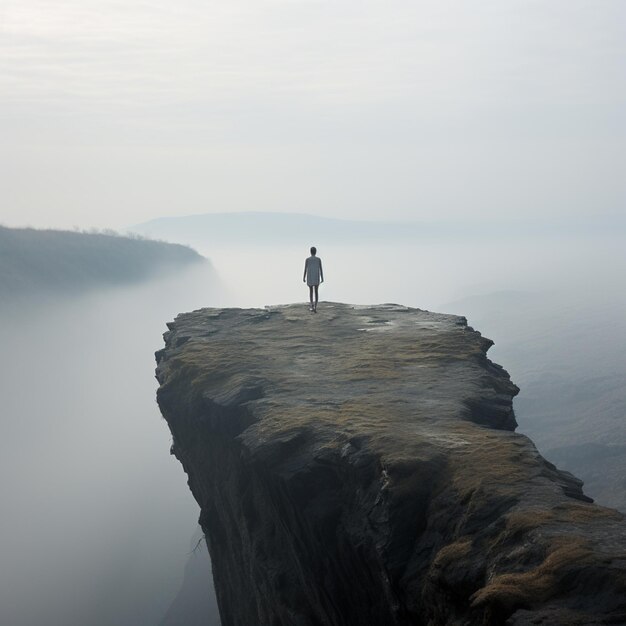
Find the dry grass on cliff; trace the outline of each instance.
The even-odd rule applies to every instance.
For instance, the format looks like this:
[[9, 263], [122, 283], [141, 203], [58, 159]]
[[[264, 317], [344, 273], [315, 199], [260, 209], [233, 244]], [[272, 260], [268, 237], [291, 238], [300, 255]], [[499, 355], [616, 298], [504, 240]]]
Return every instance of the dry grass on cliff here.
[[441, 569], [452, 563], [456, 563], [459, 562], [470, 554], [472, 546], [472, 539], [466, 538], [445, 546], [439, 550], [431, 566], [434, 569]]
[[591, 504], [574, 502], [568, 502], [549, 509], [533, 508], [514, 511], [507, 515], [504, 535], [501, 540], [507, 540], [527, 533], [539, 527], [546, 527], [551, 524], [585, 525], [601, 519], [610, 519], [618, 521], [622, 518], [622, 514], [617, 511]]
[[588, 503], [576, 502], [567, 502], [557, 506], [553, 509], [556, 514], [556, 518], [559, 522], [586, 523], [595, 521], [599, 519], [610, 519], [618, 521], [623, 519], [623, 514], [616, 510]]
[[573, 570], [579, 571], [595, 562], [594, 556], [586, 540], [580, 537], [568, 537], [555, 540], [547, 556], [540, 565], [527, 572], [502, 574], [494, 576], [487, 585], [475, 593], [471, 598], [473, 608], [489, 605], [497, 607], [505, 613], [520, 607], [529, 607], [546, 601], [563, 591], [563, 581], [567, 574], [571, 574]]

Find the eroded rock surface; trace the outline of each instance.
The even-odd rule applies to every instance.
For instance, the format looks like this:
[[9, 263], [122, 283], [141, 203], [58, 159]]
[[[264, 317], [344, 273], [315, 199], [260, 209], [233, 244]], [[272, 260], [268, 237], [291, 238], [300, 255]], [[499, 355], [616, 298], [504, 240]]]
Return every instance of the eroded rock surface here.
[[223, 626], [250, 626], [522, 624], [589, 624], [626, 623], [626, 522], [620, 513], [594, 505], [583, 494], [580, 481], [544, 460], [529, 439], [516, 433], [511, 399], [518, 392], [505, 370], [485, 357], [491, 342], [467, 326], [465, 319], [392, 305], [365, 307], [323, 303], [314, 315], [301, 305], [254, 309], [206, 309], [178, 316], [165, 335], [166, 347], [157, 353], [158, 402], [174, 436], [172, 450], [188, 474], [191, 491], [202, 509], [200, 523], [207, 536]]

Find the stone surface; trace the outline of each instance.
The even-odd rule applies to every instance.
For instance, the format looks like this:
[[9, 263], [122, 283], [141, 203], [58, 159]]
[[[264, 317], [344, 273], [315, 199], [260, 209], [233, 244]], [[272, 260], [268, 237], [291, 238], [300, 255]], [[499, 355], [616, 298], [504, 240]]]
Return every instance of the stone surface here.
[[327, 625], [580, 624], [626, 623], [626, 522], [620, 513], [594, 505], [583, 494], [580, 481], [544, 460], [529, 439], [516, 433], [511, 399], [518, 392], [505, 371], [485, 357], [491, 342], [466, 325], [465, 319], [392, 305], [365, 307], [323, 303], [314, 315], [301, 304], [260, 310], [206, 309], [179, 316], [165, 335], [166, 347], [157, 353], [158, 402], [174, 436], [172, 450], [188, 473], [190, 489], [202, 509], [200, 521], [211, 553], [216, 591], [224, 626], [277, 625], [302, 626]]

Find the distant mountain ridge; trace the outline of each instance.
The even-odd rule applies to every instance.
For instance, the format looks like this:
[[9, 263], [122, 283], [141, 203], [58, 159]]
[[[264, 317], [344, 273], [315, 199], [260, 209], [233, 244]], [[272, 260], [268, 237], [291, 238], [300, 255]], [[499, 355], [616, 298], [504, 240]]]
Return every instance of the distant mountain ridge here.
[[191, 245], [214, 243], [266, 244], [292, 242], [299, 245], [310, 240], [331, 242], [404, 241], [438, 238], [501, 236], [568, 236], [626, 233], [626, 220], [620, 218], [602, 217], [591, 219], [572, 219], [548, 222], [528, 220], [511, 221], [487, 220], [410, 221], [343, 219], [296, 213], [260, 212], [237, 212], [233, 213], [208, 213], [176, 217], [162, 217], [132, 226], [128, 231], [153, 238], [179, 242]]
[[199, 242], [234, 242], [261, 245], [278, 241], [299, 243], [303, 239], [313, 238], [326, 241], [375, 239], [393, 237], [418, 236], [421, 232], [422, 225], [418, 223], [402, 223], [339, 219], [303, 214], [291, 213], [241, 212], [239, 213], [211, 213], [177, 217], [165, 217], [156, 219], [131, 227], [131, 231], [145, 236], [193, 244]]
[[114, 234], [49, 230], [19, 229], [0, 227], [0, 293], [3, 297], [38, 292], [52, 293], [59, 292], [67, 293], [83, 291], [91, 287], [124, 284], [144, 280], [163, 271], [206, 260], [195, 251], [185, 246]]

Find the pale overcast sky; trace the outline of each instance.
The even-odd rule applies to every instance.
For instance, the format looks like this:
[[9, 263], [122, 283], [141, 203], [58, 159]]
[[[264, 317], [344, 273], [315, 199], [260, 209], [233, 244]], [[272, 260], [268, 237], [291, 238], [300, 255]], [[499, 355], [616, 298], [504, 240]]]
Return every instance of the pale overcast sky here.
[[623, 213], [625, 196], [626, 4], [625, 0], [169, 0], [0, 0], [0, 223], [8, 225], [122, 227], [158, 216], [245, 210], [309, 212], [327, 216], [422, 220], [582, 216]]

